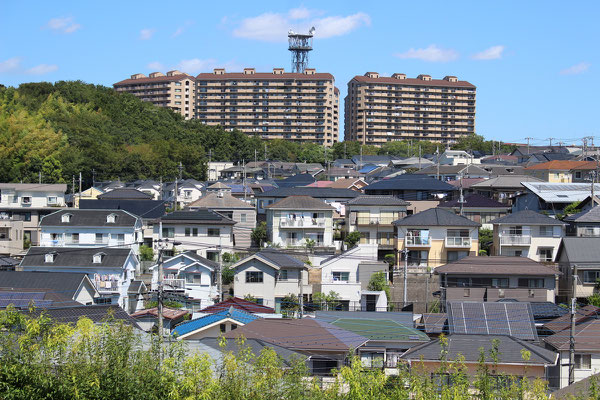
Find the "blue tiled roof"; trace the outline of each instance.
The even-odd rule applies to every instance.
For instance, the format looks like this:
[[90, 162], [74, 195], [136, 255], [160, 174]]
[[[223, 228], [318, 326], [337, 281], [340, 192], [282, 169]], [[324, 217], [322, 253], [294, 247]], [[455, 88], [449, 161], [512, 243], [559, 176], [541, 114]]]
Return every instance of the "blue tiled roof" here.
[[187, 334], [226, 319], [229, 318], [242, 324], [246, 324], [253, 321], [259, 317], [231, 307], [230, 308], [222, 311], [189, 321], [176, 327], [172, 333], [173, 335], [177, 334], [179, 336]]

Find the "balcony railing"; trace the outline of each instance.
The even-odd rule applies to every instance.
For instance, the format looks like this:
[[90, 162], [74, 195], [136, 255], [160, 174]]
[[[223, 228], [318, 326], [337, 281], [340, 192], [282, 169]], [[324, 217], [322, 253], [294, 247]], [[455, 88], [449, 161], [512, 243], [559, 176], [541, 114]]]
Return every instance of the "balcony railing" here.
[[406, 236], [405, 239], [405, 246], [431, 246], [431, 239], [428, 237], [420, 237]]
[[531, 236], [527, 235], [508, 235], [506, 236], [501, 236], [500, 239], [500, 243], [504, 245], [527, 245], [531, 244]]
[[359, 217], [355, 220], [358, 225], [391, 225], [397, 218], [396, 219], [392, 218], [377, 218], [363, 217]]
[[471, 247], [471, 238], [469, 237], [447, 237], [446, 240], [446, 247], [467, 247], [467, 248]]
[[185, 287], [185, 279], [164, 279], [163, 284], [165, 290], [184, 289]]
[[322, 219], [292, 219], [286, 218], [280, 220], [280, 227], [285, 228], [325, 228], [325, 220], [321, 218]]

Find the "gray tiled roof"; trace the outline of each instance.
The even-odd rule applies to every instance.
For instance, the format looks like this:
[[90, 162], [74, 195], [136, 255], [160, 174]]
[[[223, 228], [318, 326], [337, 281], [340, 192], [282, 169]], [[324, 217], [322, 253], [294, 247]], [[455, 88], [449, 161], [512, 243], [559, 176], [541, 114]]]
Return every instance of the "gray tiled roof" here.
[[204, 265], [208, 266], [216, 270], [218, 268], [219, 264], [216, 262], [205, 258], [197, 254], [196, 251], [191, 250], [176, 255], [164, 261], [164, 263], [168, 263], [171, 260], [179, 258], [183, 256], [186, 256], [191, 258], [199, 262]]
[[583, 268], [587, 266], [596, 267], [600, 266], [600, 246], [598, 245], [600, 242], [599, 238], [595, 237], [563, 237], [556, 256], [556, 260], [560, 260], [562, 253], [565, 251], [570, 264], [578, 264], [578, 267]]
[[588, 210], [583, 211], [565, 218], [566, 221], [581, 223], [586, 222], [596, 223], [600, 223], [600, 206], [596, 206]]
[[448, 264], [435, 268], [434, 273], [439, 274], [462, 274], [485, 275], [534, 275], [547, 276], [560, 275], [560, 272], [539, 262], [530, 259], [525, 257], [499, 256], [469, 256]]
[[254, 255], [276, 265], [281, 268], [306, 268], [306, 265], [301, 261], [297, 259], [282, 252], [274, 250], [264, 250]]
[[[40, 224], [41, 227], [57, 226], [68, 227], [129, 227], [133, 228], [139, 220], [138, 217], [124, 210], [104, 209], [63, 209], [42, 217]], [[116, 218], [114, 223], [107, 222], [107, 216], [111, 214], [115, 214]], [[69, 222], [62, 222], [62, 215], [69, 214], [72, 216]]]
[[[439, 165], [439, 174], [458, 174], [462, 172], [463, 174], [468, 175], [472, 174], [485, 176], [489, 175], [488, 171], [487, 171], [476, 165], [471, 164], [469, 165]], [[430, 165], [418, 171], [414, 172], [414, 174], [426, 174], [428, 175], [437, 174], [438, 169], [438, 165]]]
[[512, 188], [525, 190], [525, 189], [521, 182], [544, 182], [539, 179], [529, 175], [502, 175], [495, 178], [489, 179], [472, 185], [471, 188], [478, 189], [491, 189]]
[[[454, 360], [462, 354], [466, 362], [478, 362], [480, 355], [480, 348], [483, 348], [487, 355], [492, 348], [494, 339], [498, 341], [499, 359], [498, 364], [555, 365], [557, 357], [555, 352], [510, 336], [498, 335], [472, 335], [454, 334], [447, 336], [447, 360]], [[442, 347], [438, 339], [413, 348], [404, 353], [401, 358], [409, 360], [422, 360], [440, 361]], [[530, 352], [530, 358], [525, 361], [522, 355], [522, 350]], [[492, 359], [485, 360], [491, 363]]]
[[293, 188], [279, 188], [270, 190], [263, 193], [259, 193], [255, 195], [256, 198], [269, 197], [283, 198], [295, 195], [306, 195], [315, 198], [345, 198], [349, 199], [357, 197], [360, 193], [356, 191], [349, 189], [323, 188], [313, 187], [297, 187]]
[[475, 227], [481, 226], [479, 223], [472, 221], [465, 217], [443, 209], [437, 208], [432, 208], [421, 212], [405, 217], [394, 222], [394, 225], [401, 226], [448, 226], [452, 227], [456, 226]]
[[194, 211], [174, 211], [160, 218], [167, 223], [180, 222], [184, 222], [198, 224], [209, 224], [232, 225], [236, 222], [211, 210], [202, 208]]
[[535, 211], [531, 210], [524, 210], [498, 218], [490, 222], [492, 224], [514, 224], [525, 225], [529, 224], [536, 225], [567, 225], [561, 221], [539, 213]]
[[374, 190], [412, 190], [435, 191], [453, 191], [457, 189], [455, 187], [447, 183], [425, 175], [408, 174], [404, 174], [388, 179], [384, 179], [369, 185], [364, 188], [365, 191]]
[[97, 196], [98, 199], [137, 199], [141, 200], [148, 199], [152, 199], [153, 197], [152, 195], [148, 194], [136, 189], [124, 188], [118, 188]]
[[188, 207], [200, 207], [212, 209], [254, 209], [254, 207], [248, 203], [245, 202], [234, 197], [229, 193], [225, 193], [221, 194], [212, 192], [214, 193], [208, 193], [197, 200], [191, 203]]
[[365, 205], [369, 206], [373, 205], [390, 206], [406, 206], [411, 204], [406, 201], [393, 196], [379, 195], [362, 195], [347, 202], [347, 205]]
[[83, 273], [57, 272], [39, 272], [17, 271], [0, 271], [0, 290], [5, 288], [24, 289], [32, 289], [49, 290], [55, 292], [59, 292], [70, 298], [74, 297], [77, 290], [87, 275]]
[[131, 325], [136, 328], [141, 329], [138, 325], [137, 322], [118, 305], [90, 305], [82, 306], [76, 306], [49, 308], [43, 310], [46, 316], [57, 322], [64, 323], [76, 323], [81, 318], [88, 318], [97, 323], [109, 321], [121, 321], [126, 324]]
[[321, 200], [309, 196], [301, 195], [293, 195], [295, 196], [290, 196], [265, 207], [266, 209], [283, 210], [333, 210], [334, 208]]
[[[472, 194], [464, 198], [463, 208], [510, 208], [510, 206], [506, 204], [501, 203], [488, 197], [476, 194]], [[443, 208], [447, 208], [460, 207], [459, 198], [453, 200], [441, 203], [437, 206]]]
[[[21, 262], [21, 267], [39, 267], [37, 266], [50, 267], [54, 266], [61, 267], [88, 268], [122, 268], [130, 254], [133, 254], [131, 249], [127, 248], [101, 248], [61, 247], [31, 247]], [[45, 263], [45, 255], [53, 252], [57, 254], [53, 263]], [[98, 253], [105, 253], [101, 263], [93, 263], [93, 256]]]

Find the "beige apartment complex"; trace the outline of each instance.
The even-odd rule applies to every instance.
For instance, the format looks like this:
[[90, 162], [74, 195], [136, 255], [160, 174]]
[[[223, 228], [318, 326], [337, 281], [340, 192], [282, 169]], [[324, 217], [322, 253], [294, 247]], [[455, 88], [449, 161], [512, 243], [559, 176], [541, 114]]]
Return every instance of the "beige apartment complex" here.
[[160, 72], [152, 72], [148, 77], [143, 74], [137, 74], [131, 75], [131, 78], [118, 82], [113, 85], [115, 90], [121, 92], [127, 92], [132, 94], [144, 101], [148, 101], [158, 106], [171, 108], [176, 112], [181, 114], [185, 119], [190, 119], [194, 117], [195, 89], [195, 81], [194, 77], [176, 70], [168, 71], [166, 75]]
[[257, 73], [254, 68], [246, 68], [240, 73], [228, 73], [223, 69], [216, 69], [211, 73], [201, 73], [196, 78], [196, 118], [208, 125], [220, 125], [227, 129], [237, 129], [245, 133], [258, 135], [264, 139], [279, 139], [314, 142], [326, 146], [331, 146], [339, 140], [339, 91], [335, 86], [334, 76], [328, 73], [318, 73], [313, 69], [306, 69], [304, 73], [286, 73], [283, 68], [276, 68], [270, 73]]
[[355, 76], [348, 84], [348, 93], [345, 99], [345, 140], [359, 141], [364, 144], [381, 145], [388, 142], [411, 139], [453, 143], [462, 136], [475, 133], [475, 105], [476, 87], [468, 82], [459, 80], [454, 76], [447, 76], [442, 79], [433, 79], [428, 75], [420, 75], [416, 78], [407, 78], [405, 74], [396, 73], [389, 77], [381, 77], [377, 72], [368, 72], [363, 76]]

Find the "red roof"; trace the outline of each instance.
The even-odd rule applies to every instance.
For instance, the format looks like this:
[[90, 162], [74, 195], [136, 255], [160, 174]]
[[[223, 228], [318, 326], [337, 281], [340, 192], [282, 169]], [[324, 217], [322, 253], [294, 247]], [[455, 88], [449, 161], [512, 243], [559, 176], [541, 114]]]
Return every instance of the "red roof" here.
[[357, 76], [352, 79], [358, 82], [365, 83], [371, 83], [378, 84], [376, 83], [396, 84], [407, 85], [430, 86], [452, 87], [475, 88], [477, 87], [466, 81], [462, 81], [452, 82], [446, 80], [440, 79], [434, 79], [427, 81], [419, 79], [414, 78], [398, 79], [390, 77], [384, 77], [372, 78], [365, 76]]
[[583, 161], [563, 160], [554, 160], [538, 164], [525, 168], [527, 170], [562, 170], [581, 169], [592, 163], [595, 169], [596, 162]]
[[[174, 320], [182, 317], [188, 314], [188, 311], [184, 310], [175, 309], [164, 307], [163, 310], [163, 317], [166, 319]], [[155, 306], [155, 308], [140, 310], [130, 315], [134, 318], [150, 315], [153, 316], [158, 317], [158, 310]]]
[[160, 82], [174, 82], [179, 81], [186, 78], [192, 79], [194, 77], [187, 74], [177, 74], [179, 75], [167, 76], [160, 76], [151, 78], [147, 77], [148, 78], [129, 79], [123, 80], [112, 85], [114, 86], [133, 84], [149, 83]]
[[301, 80], [334, 80], [333, 75], [328, 73], [302, 74], [304, 73], [285, 73], [281, 74], [267, 73], [256, 73], [252, 74], [236, 73], [226, 73], [222, 74], [206, 73], [201, 73], [195, 77], [199, 80], [246, 80], [250, 81], [255, 80], [288, 80], [292, 79]]
[[199, 311], [201, 313], [216, 313], [230, 308], [230, 307], [250, 313], [265, 313], [272, 314], [276, 312], [273, 308], [257, 304], [253, 302], [240, 298], [235, 297], [231, 297], [226, 300], [221, 302], [205, 308]]
[[335, 182], [331, 181], [316, 181], [308, 185], [305, 186], [309, 187], [329, 187]]

